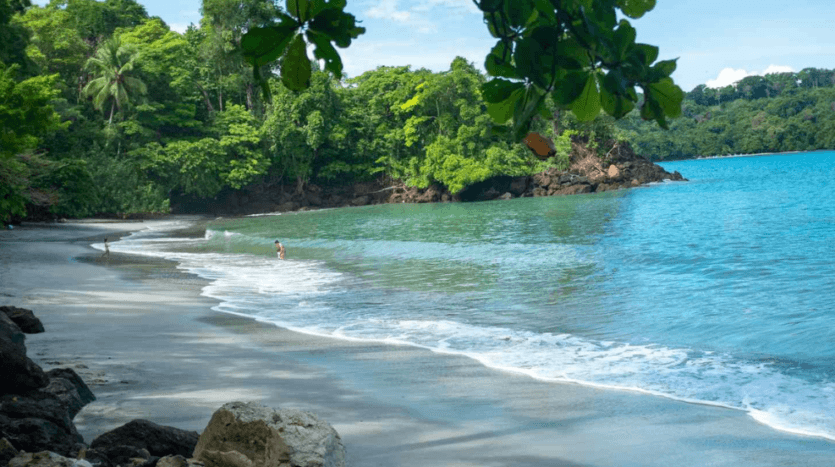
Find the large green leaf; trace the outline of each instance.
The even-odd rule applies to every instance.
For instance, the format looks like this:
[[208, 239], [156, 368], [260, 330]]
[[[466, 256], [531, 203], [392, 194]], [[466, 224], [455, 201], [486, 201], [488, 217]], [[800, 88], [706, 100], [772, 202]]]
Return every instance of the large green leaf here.
[[497, 103], [502, 102], [508, 99], [514, 91], [525, 88], [524, 83], [518, 82], [513, 82], [502, 79], [494, 79], [484, 83], [481, 88], [484, 100], [489, 103]]
[[678, 117], [681, 113], [681, 106], [684, 96], [683, 91], [675, 84], [671, 78], [664, 78], [655, 83], [651, 83], [646, 89], [648, 96], [655, 100], [666, 115], [670, 117]]
[[250, 29], [241, 39], [241, 48], [246, 61], [256, 67], [260, 67], [277, 59], [283, 54], [295, 34], [296, 28], [289, 26], [274, 26]]
[[515, 68], [512, 63], [512, 52], [506, 41], [499, 41], [493, 48], [486, 58], [485, 63], [485, 69], [491, 76], [511, 78], [516, 78], [517, 76]]
[[580, 95], [571, 105], [571, 110], [580, 121], [591, 121], [598, 115], [601, 107], [600, 96], [597, 84], [597, 76], [593, 73], [588, 75], [584, 88]]
[[326, 9], [336, 9], [341, 11], [345, 8], [346, 4], [346, 0], [309, 0], [309, 15], [311, 18], [317, 15], [322, 11]]
[[314, 56], [318, 59], [325, 60], [325, 70], [329, 71], [339, 78], [342, 76], [343, 65], [340, 57], [338, 53], [332, 45], [328, 37], [309, 29], [306, 33], [308, 40], [315, 45]]
[[286, 11], [291, 15], [297, 18], [301, 22], [307, 22], [310, 18], [310, 0], [286, 0]]
[[338, 46], [344, 48], [349, 46], [352, 40], [365, 32], [365, 28], [357, 27], [355, 17], [338, 9], [324, 9], [309, 22], [309, 28], [317, 32], [328, 36]]
[[492, 103], [487, 103], [487, 111], [496, 123], [503, 124], [509, 120], [513, 115], [518, 101], [524, 96], [525, 92], [524, 88], [519, 88], [512, 92], [508, 98], [502, 102]]
[[296, 91], [300, 91], [306, 89], [309, 85], [312, 72], [310, 61], [306, 53], [306, 43], [300, 34], [295, 36], [281, 62], [281, 79], [283, 84], [289, 89]]
[[618, 0], [617, 5], [623, 12], [626, 15], [631, 18], [636, 19], [641, 17], [648, 11], [652, 10], [655, 6], [657, 0]]
[[572, 71], [567, 73], [558, 80], [551, 94], [553, 100], [559, 107], [564, 107], [569, 105], [581, 96], [588, 81], [590, 75], [586, 72], [582, 71]]

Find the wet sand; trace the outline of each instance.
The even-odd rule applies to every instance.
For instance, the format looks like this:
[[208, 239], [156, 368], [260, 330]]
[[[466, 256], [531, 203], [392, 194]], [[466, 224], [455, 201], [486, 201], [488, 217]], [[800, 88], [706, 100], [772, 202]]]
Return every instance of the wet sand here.
[[781, 432], [758, 423], [743, 412], [627, 392], [600, 390], [579, 385], [546, 383], [521, 375], [490, 369], [466, 357], [437, 354], [420, 348], [335, 340], [291, 332], [265, 323], [212, 311], [216, 301], [199, 295], [206, 281], [178, 270], [169, 262], [128, 255], [103, 256], [89, 244], [110, 236], [146, 227], [149, 223], [34, 225], [0, 233], [0, 303], [33, 309], [44, 323], [47, 333], [27, 336], [28, 354], [44, 367], [71, 366], [79, 372], [99, 399], [81, 411], [74, 421], [86, 440], [138, 417], [162, 424], [201, 432], [216, 408], [232, 400], [254, 400], [273, 407], [289, 407], [312, 411], [331, 423], [343, 437], [350, 466], [835, 466], [835, 442]]

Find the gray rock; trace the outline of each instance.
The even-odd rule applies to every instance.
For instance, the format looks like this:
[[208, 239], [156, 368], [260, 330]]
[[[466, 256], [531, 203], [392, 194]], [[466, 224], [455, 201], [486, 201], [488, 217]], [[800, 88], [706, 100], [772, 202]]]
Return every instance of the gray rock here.
[[190, 457], [197, 445], [199, 434], [195, 431], [189, 431], [167, 426], [162, 426], [146, 420], [137, 419], [97, 437], [91, 442], [91, 448], [98, 450], [104, 450], [114, 446], [131, 446], [146, 449], [151, 455], [161, 457], [169, 455], [179, 455]]
[[210, 467], [343, 467], [345, 463], [345, 451], [339, 434], [328, 424], [312, 414], [292, 409], [272, 409], [255, 403], [234, 402], [226, 404], [216, 411], [197, 443], [193, 457]]
[[0, 436], [6, 437], [16, 448], [29, 452], [38, 452], [44, 450], [49, 450], [63, 455], [74, 456], [81, 446], [83, 439], [76, 429], [69, 416], [66, 405], [53, 395], [42, 391], [30, 391], [25, 396], [7, 394], [0, 397]]
[[18, 325], [22, 332], [30, 334], [41, 333], [45, 331], [42, 323], [34, 314], [31, 310], [10, 306], [0, 306], [0, 311], [8, 316], [14, 323]]
[[72, 368], [56, 368], [45, 373], [49, 378], [49, 384], [40, 391], [49, 393], [53, 395], [59, 400], [66, 405], [67, 411], [70, 419], [73, 419], [78, 412], [86, 405], [96, 399], [95, 396], [77, 373]]
[[92, 464], [85, 460], [71, 459], [49, 451], [40, 451], [42, 452], [32, 453], [22, 452], [8, 462], [8, 467], [92, 467]]
[[200, 462], [193, 458], [188, 459], [179, 455], [174, 456], [166, 456], [158, 460], [155, 467], [204, 467], [204, 463]]

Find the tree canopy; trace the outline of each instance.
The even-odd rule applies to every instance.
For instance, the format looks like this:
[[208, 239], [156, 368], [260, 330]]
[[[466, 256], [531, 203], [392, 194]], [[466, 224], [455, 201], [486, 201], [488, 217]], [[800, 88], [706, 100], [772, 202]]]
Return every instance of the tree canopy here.
[[[678, 117], [684, 93], [669, 77], [676, 68], [675, 60], [658, 61], [658, 47], [636, 43], [636, 32], [627, 19], [618, 19], [618, 13], [637, 20], [655, 6], [655, 0], [474, 0], [475, 5], [483, 12], [484, 23], [497, 42], [485, 60], [484, 67], [493, 78], [482, 84], [481, 89], [491, 117], [498, 125], [513, 119], [512, 133], [517, 142], [527, 133], [534, 117], [540, 115], [549, 118], [546, 100], [550, 97], [559, 109], [569, 109], [582, 121], [592, 121], [602, 110], [619, 119], [629, 113], [639, 100], [635, 87], [643, 89], [640, 116], [667, 128], [667, 117]], [[282, 82], [291, 90], [302, 90], [309, 86], [311, 68], [306, 46], [314, 47], [314, 57], [324, 61], [324, 69], [341, 78], [342, 62], [334, 46], [345, 47], [366, 30], [357, 26], [354, 16], [345, 12], [346, 0], [286, 0], [286, 13], [281, 13], [274, 24], [250, 29], [242, 38], [241, 44], [245, 58], [252, 65], [256, 79], [265, 82], [259, 71], [263, 65], [278, 60]]]

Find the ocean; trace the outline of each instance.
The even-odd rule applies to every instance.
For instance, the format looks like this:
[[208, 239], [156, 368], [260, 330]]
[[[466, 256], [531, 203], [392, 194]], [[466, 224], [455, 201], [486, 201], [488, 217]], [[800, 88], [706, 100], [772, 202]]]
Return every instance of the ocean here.
[[[624, 191], [550, 198], [526, 198], [492, 202], [382, 205], [211, 220], [204, 232], [176, 222], [159, 229], [141, 231], [111, 244], [111, 251], [161, 257], [176, 261], [181, 269], [210, 280], [202, 293], [219, 301], [215, 311], [245, 316], [303, 333], [414, 346], [471, 357], [492, 368], [521, 373], [540, 380], [640, 392], [687, 402], [714, 405], [742, 411], [775, 429], [835, 440], [835, 151], [668, 162], [662, 167], [682, 173], [689, 182], [666, 182]], [[278, 261], [273, 243], [277, 238], [287, 247], [287, 261]]]

